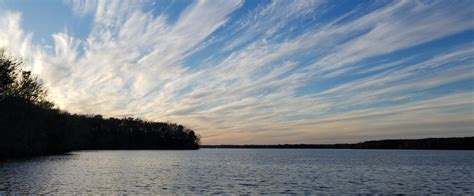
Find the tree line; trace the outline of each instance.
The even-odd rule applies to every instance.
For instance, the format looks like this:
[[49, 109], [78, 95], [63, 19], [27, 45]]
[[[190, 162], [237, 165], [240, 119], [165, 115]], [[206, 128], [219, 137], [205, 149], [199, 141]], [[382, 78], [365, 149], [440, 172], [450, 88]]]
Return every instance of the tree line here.
[[181, 125], [172, 123], [154, 122], [133, 118], [104, 118], [100, 115], [84, 115], [72, 114], [55, 108], [53, 103], [47, 100], [47, 91], [38, 78], [29, 71], [22, 70], [24, 63], [19, 59], [9, 56], [4, 50], [0, 50], [0, 159], [11, 157], [40, 155], [64, 153], [75, 150], [108, 149], [198, 149], [200, 137], [192, 130]]
[[387, 140], [367, 141], [358, 143], [350, 144], [289, 144], [267, 145], [202, 145], [201, 148], [277, 148], [286, 149], [284, 148], [293, 149], [414, 149], [437, 150], [474, 150], [474, 137], [455, 137], [451, 138], [436, 138], [414, 139], [403, 139]]

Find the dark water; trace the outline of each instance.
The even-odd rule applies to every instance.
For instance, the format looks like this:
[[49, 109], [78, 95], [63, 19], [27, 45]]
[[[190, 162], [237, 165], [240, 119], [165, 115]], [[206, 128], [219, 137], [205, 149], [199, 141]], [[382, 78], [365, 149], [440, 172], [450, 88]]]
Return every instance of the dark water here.
[[8, 161], [0, 163], [0, 193], [101, 193], [156, 194], [187, 193], [200, 194], [207, 193], [262, 193], [283, 194], [346, 193], [451, 193], [474, 194], [474, 151], [412, 151], [390, 150], [332, 150], [260, 149], [203, 149], [196, 151], [91, 151], [75, 152], [70, 155], [41, 157]]

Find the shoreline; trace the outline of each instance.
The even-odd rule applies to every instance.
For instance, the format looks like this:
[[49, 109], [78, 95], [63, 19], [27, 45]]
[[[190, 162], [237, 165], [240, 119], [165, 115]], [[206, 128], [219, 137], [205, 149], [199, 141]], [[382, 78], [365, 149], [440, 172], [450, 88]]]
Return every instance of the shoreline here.
[[352, 149], [397, 150], [474, 150], [474, 136], [469, 137], [462, 137], [440, 138], [407, 139], [398, 139], [376, 140], [368, 141], [357, 143], [329, 144], [275, 144], [273, 145], [257, 144], [229, 145], [224, 144], [222, 145], [200, 145], [200, 148], [214, 148], [237, 149], [235, 148], [244, 149]]

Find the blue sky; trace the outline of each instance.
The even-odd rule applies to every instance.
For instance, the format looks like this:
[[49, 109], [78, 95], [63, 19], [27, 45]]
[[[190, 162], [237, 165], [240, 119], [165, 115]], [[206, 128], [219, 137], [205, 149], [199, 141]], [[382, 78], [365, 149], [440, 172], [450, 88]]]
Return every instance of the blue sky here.
[[164, 1], [79, 1], [14, 1], [0, 0], [0, 47], [5, 48], [13, 55], [24, 58], [27, 63], [25, 68], [33, 71], [47, 86], [50, 98], [59, 108], [76, 113], [99, 113], [105, 116], [132, 116], [149, 120], [178, 122], [194, 129], [202, 135], [204, 144], [247, 144], [356, 142], [370, 139], [474, 136], [474, 3], [470, 1], [347, 1], [248, 1], [228, 0], [190, 1], [186, 0]]

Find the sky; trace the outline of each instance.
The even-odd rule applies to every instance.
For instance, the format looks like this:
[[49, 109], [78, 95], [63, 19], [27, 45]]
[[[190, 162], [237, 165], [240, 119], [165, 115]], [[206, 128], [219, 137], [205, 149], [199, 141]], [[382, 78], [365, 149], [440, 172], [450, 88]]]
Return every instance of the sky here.
[[433, 0], [415, 1], [389, 1], [259, 0], [216, 0], [200, 1], [178, 0], [156, 1], [46, 0], [42, 1], [0, 0], [0, 46], [13, 55], [24, 59], [26, 69], [36, 74], [48, 90], [49, 97], [60, 109], [79, 114], [101, 114], [106, 117], [134, 117], [148, 120], [180, 123], [201, 134], [203, 144], [341, 143], [379, 139], [474, 136], [474, 4], [472, 0], [458, 1]]

